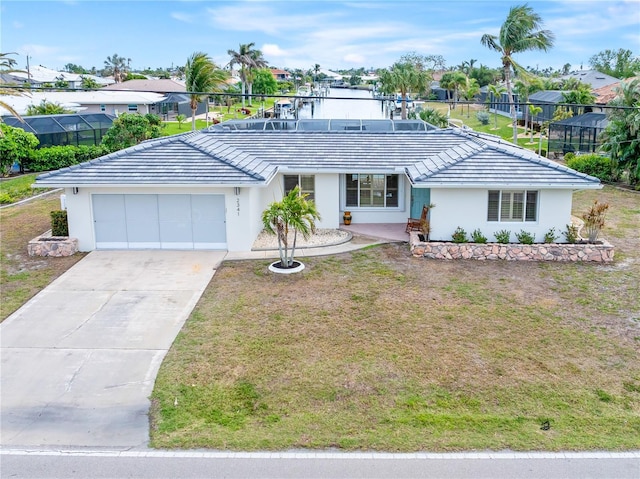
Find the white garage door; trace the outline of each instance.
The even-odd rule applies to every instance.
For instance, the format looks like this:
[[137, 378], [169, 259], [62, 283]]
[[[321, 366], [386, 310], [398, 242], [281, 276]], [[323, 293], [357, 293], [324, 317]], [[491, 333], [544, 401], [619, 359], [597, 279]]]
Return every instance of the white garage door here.
[[96, 249], [147, 249], [152, 248], [175, 249], [227, 249], [224, 195], [208, 195], [94, 194], [92, 194]]

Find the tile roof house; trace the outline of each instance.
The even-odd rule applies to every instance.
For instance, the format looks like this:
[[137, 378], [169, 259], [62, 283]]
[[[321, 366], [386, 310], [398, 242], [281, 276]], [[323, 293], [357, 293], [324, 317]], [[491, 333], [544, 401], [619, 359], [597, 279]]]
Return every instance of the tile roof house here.
[[207, 248], [248, 251], [262, 228], [261, 213], [271, 201], [278, 200], [297, 184], [314, 199], [322, 218], [319, 228], [339, 228], [344, 211], [351, 211], [354, 223], [397, 223], [403, 230], [408, 217], [419, 216], [425, 202], [437, 204], [431, 211], [432, 240], [448, 240], [458, 225], [470, 232], [479, 227], [490, 239], [498, 230], [528, 231], [540, 240], [551, 227], [562, 231], [570, 221], [573, 190], [601, 188], [599, 180], [577, 172], [493, 136], [459, 129], [436, 129], [418, 120], [393, 121], [389, 120], [253, 120], [222, 123], [210, 129], [152, 140], [82, 164], [38, 176], [36, 186], [65, 188], [70, 235], [78, 238], [80, 251], [104, 248]]

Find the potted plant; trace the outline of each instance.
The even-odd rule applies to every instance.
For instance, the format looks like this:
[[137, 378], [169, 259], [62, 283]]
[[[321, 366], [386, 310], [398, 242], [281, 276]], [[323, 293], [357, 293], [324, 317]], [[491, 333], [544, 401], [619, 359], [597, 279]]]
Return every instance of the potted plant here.
[[[305, 268], [303, 263], [294, 260], [295, 249], [298, 231], [306, 240], [316, 229], [315, 223], [320, 217], [314, 202], [306, 199], [309, 194], [302, 194], [297, 186], [280, 201], [273, 201], [262, 214], [262, 221], [266, 232], [277, 235], [280, 261], [272, 263], [269, 268], [272, 272], [283, 273], [290, 273], [300, 271]], [[292, 245], [289, 247], [289, 234], [293, 231]]]

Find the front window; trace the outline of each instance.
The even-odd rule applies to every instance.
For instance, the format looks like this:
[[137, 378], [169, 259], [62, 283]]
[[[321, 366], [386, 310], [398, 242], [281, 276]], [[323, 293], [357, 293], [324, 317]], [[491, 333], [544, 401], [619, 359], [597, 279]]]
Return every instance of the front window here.
[[488, 197], [488, 212], [487, 221], [514, 222], [533, 222], [537, 221], [538, 191], [520, 190], [513, 191], [507, 190], [503, 191], [497, 190], [490, 190]]
[[398, 207], [399, 189], [399, 180], [398, 175], [376, 174], [348, 174], [346, 177], [346, 207]]
[[284, 191], [286, 196], [294, 189], [296, 185], [300, 187], [301, 194], [307, 194], [307, 200], [315, 200], [315, 175], [284, 175]]
[[136, 104], [132, 104], [128, 105], [128, 111], [131, 112], [137, 112], [138, 110], [138, 105]]

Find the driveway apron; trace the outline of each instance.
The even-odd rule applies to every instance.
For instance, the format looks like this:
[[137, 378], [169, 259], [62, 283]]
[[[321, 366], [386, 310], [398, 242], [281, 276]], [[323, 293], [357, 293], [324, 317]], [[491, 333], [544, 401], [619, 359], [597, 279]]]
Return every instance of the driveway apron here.
[[149, 398], [162, 360], [224, 257], [226, 252], [204, 251], [146, 251], [94, 251], [53, 282], [0, 325], [1, 364], [0, 375], [0, 444], [5, 447], [26, 446], [92, 446], [128, 448], [147, 445], [149, 437], [148, 411], [150, 404]]

